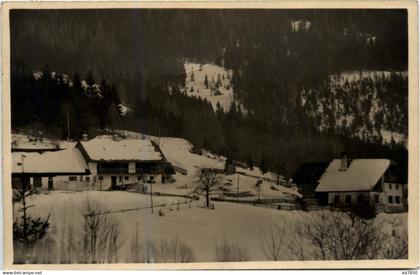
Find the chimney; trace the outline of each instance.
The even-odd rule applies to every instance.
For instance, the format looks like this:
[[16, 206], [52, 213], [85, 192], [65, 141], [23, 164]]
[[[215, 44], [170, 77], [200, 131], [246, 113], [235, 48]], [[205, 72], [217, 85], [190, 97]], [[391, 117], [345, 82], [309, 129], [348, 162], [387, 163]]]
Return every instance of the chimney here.
[[346, 151], [342, 151], [341, 154], [341, 165], [340, 170], [343, 171], [347, 170], [349, 162], [348, 161], [348, 156]]
[[82, 141], [88, 141], [88, 135], [86, 134], [82, 134]]

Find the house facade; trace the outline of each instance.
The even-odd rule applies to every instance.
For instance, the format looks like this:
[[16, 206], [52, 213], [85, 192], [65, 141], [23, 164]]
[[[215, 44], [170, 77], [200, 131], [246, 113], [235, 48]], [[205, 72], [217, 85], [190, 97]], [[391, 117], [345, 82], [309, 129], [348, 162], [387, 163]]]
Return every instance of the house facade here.
[[80, 151], [75, 148], [65, 149], [65, 150], [45, 152], [41, 153], [35, 152], [12, 152], [12, 188], [18, 188], [23, 184], [31, 185], [35, 188], [48, 190], [61, 189], [63, 188], [62, 184], [67, 185], [67, 178], [77, 178], [91, 175], [86, 163]]
[[340, 159], [334, 159], [329, 165], [319, 180], [319, 183], [315, 190], [317, 193], [324, 194], [327, 200], [327, 204], [340, 207], [344, 207], [359, 204], [368, 201], [375, 204], [377, 211], [394, 212], [399, 212], [407, 210], [406, 197], [406, 185], [401, 179], [401, 174], [396, 164], [388, 159], [356, 159], [350, 160], [345, 155]]
[[117, 189], [121, 186], [140, 183], [169, 183], [174, 181], [175, 169], [165, 158], [159, 147], [153, 141], [141, 139], [124, 139], [117, 136], [103, 135], [90, 140], [84, 139], [71, 148], [57, 151], [31, 152], [12, 152], [12, 187], [17, 189], [23, 182], [39, 189], [52, 190], [68, 190], [72, 191]]
[[110, 188], [117, 188], [121, 186], [140, 183], [170, 182], [171, 175], [176, 171], [169, 171], [170, 164], [166, 160], [159, 148], [155, 143], [149, 140], [133, 139], [124, 139], [117, 136], [103, 135], [90, 140], [82, 140], [76, 144], [76, 148], [80, 150], [86, 161], [91, 174], [81, 179], [86, 183], [95, 186], [100, 190], [106, 190]]

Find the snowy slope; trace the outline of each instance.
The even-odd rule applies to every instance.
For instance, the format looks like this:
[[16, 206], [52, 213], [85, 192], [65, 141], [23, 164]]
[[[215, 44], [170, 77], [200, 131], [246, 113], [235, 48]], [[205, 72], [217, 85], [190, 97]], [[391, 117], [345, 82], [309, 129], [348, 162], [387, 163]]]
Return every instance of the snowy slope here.
[[[108, 216], [117, 220], [121, 225], [121, 238], [123, 242], [118, 254], [119, 262], [130, 262], [130, 247], [132, 238], [137, 230], [143, 243], [147, 240], [160, 240], [164, 238], [169, 239], [176, 237], [191, 247], [195, 255], [195, 261], [216, 261], [215, 246], [226, 240], [245, 249], [249, 254], [249, 260], [267, 260], [264, 255], [261, 244], [261, 228], [271, 221], [285, 225], [286, 242], [303, 236], [294, 232], [294, 225], [312, 217], [316, 212], [290, 211], [256, 207], [240, 204], [216, 202], [214, 210], [202, 207], [204, 201], [194, 201], [190, 204], [181, 204], [178, 211], [176, 206], [159, 207], [155, 208], [154, 214], [148, 209], [117, 212], [120, 210], [150, 207], [150, 200], [149, 196], [119, 191], [109, 192], [62, 192], [54, 191], [47, 194], [34, 195], [30, 200], [34, 207], [30, 208], [30, 213], [34, 216], [46, 217], [50, 213], [51, 231], [49, 237], [57, 241], [57, 253], [52, 255], [51, 261], [56, 261], [61, 257], [60, 253], [66, 253], [65, 245], [69, 240], [69, 232], [73, 232], [73, 238], [79, 237], [83, 219], [83, 208], [88, 198], [103, 205], [103, 209], [116, 211]], [[397, 218], [401, 220], [401, 229], [407, 235], [407, 214], [382, 214], [377, 217], [381, 220], [390, 220]], [[154, 196], [154, 205], [177, 203], [177, 198]], [[287, 244], [285, 250], [281, 255], [281, 260], [297, 260], [287, 249]], [[309, 241], [305, 247], [306, 252], [310, 252], [312, 245]], [[163, 209], [166, 215], [161, 218], [158, 214], [159, 209]], [[391, 231], [389, 227], [383, 228], [388, 235]], [[15, 214], [19, 205], [15, 205]], [[184, 201], [180, 198], [179, 203]]]
[[[129, 131], [124, 131], [120, 130], [119, 133], [130, 138], [143, 138], [151, 140], [158, 144], [167, 160], [177, 167], [187, 170], [187, 176], [180, 173], [176, 173], [176, 182], [172, 184], [157, 184], [153, 187], [154, 192], [160, 192], [168, 194], [189, 195], [191, 194], [196, 184], [198, 174], [201, 168], [205, 168], [224, 169], [226, 158], [223, 156], [219, 156], [206, 151], [201, 155], [191, 153], [190, 149], [194, 146], [185, 139], [177, 138], [160, 137], [151, 136]], [[227, 184], [225, 186], [227, 193], [236, 193], [239, 178], [239, 192], [249, 194], [241, 199], [256, 199], [258, 195], [255, 185], [259, 178], [263, 178], [263, 184], [261, 185], [260, 196], [261, 199], [272, 199], [289, 198], [290, 196], [299, 197], [301, 196], [295, 188], [290, 188], [275, 184], [278, 175], [269, 172], [263, 175], [258, 166], [251, 170], [237, 167], [237, 171], [241, 174], [226, 175], [222, 175], [222, 182]], [[281, 175], [279, 179], [284, 180]], [[221, 194], [215, 194], [216, 197]]]
[[[405, 133], [403, 120], [405, 109], [404, 100], [395, 101], [395, 98], [402, 99], [402, 95], [394, 95], [395, 91], [387, 86], [391, 78], [393, 73], [398, 76], [407, 81], [407, 72], [373, 71], [351, 71], [335, 75], [331, 75], [323, 90], [303, 90], [301, 94], [301, 105], [307, 114], [315, 120], [320, 130], [326, 130], [330, 127], [339, 132], [345, 129], [349, 130], [353, 136], [365, 140], [380, 142], [386, 144], [392, 141], [407, 146], [407, 133]], [[402, 86], [398, 89], [405, 89]]]
[[[212, 104], [214, 110], [215, 110], [218, 102], [225, 112], [229, 110], [231, 103], [235, 101], [234, 98], [233, 89], [231, 84], [232, 70], [227, 70], [224, 68], [216, 65], [210, 64], [184, 63], [184, 65], [186, 76], [185, 93], [189, 96], [193, 96], [206, 99]], [[205, 80], [207, 75], [208, 84], [206, 87]], [[220, 81], [218, 86], [218, 81]]]

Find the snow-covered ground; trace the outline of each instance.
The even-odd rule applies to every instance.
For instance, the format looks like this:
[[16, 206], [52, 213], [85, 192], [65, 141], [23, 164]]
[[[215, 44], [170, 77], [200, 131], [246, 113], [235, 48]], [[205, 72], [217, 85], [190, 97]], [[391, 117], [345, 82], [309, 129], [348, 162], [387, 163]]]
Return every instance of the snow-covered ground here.
[[[225, 68], [211, 64], [206, 64], [188, 63], [187, 61], [184, 65], [186, 75], [185, 88], [186, 95], [207, 99], [212, 105], [215, 111], [218, 102], [225, 112], [229, 111], [232, 102], [235, 102], [233, 90], [231, 82], [232, 74], [232, 70], [226, 70]], [[207, 75], [207, 87], [205, 84], [205, 79]]]
[[340, 74], [335, 74], [330, 76], [331, 81], [335, 82], [335, 85], [342, 86], [344, 85], [347, 80], [350, 84], [350, 82], [354, 82], [364, 78], [372, 78], [375, 82], [375, 79], [382, 76], [386, 79], [390, 78], [392, 73], [393, 73], [406, 77], [408, 76], [408, 72], [404, 71], [393, 72], [389, 71], [346, 71], [348, 72], [343, 72]]
[[[171, 184], [155, 184], [152, 191], [169, 194], [190, 195], [196, 184], [198, 172], [202, 168], [224, 169], [226, 158], [223, 156], [219, 156], [206, 151], [201, 155], [191, 153], [191, 148], [194, 146], [186, 140], [181, 138], [155, 137], [127, 131], [119, 131], [129, 137], [150, 139], [159, 145], [166, 159], [175, 166], [187, 170], [187, 176], [180, 173], [176, 173], [176, 182]], [[255, 199], [259, 196], [256, 187], [256, 183], [260, 177], [263, 179], [260, 191], [260, 199], [271, 199], [290, 198], [290, 196], [301, 197], [296, 188], [289, 188], [276, 184], [277, 175], [270, 172], [263, 174], [257, 166], [252, 169], [248, 169], [237, 167], [237, 171], [241, 174], [221, 175], [221, 179], [225, 186], [227, 193], [236, 193], [238, 188], [238, 180], [239, 182], [239, 190], [244, 196], [240, 199]], [[279, 179], [284, 180], [281, 175]]]
[[[256, 207], [240, 204], [219, 202], [215, 202], [215, 209], [203, 208], [203, 200], [180, 204], [177, 211], [176, 203], [186, 200], [170, 197], [153, 196], [155, 208], [152, 215], [151, 209], [133, 210], [118, 212], [120, 210], [142, 208], [150, 206], [150, 196], [120, 191], [106, 192], [93, 191], [83, 192], [61, 192], [55, 191], [48, 194], [33, 195], [29, 202], [35, 206], [29, 210], [32, 215], [46, 217], [49, 213], [51, 223], [50, 236], [56, 240], [56, 246], [64, 245], [70, 230], [75, 240], [79, 236], [83, 220], [83, 206], [89, 199], [103, 205], [104, 209], [116, 211], [108, 215], [114, 218], [120, 223], [122, 244], [118, 254], [119, 261], [124, 262], [130, 261], [130, 245], [137, 229], [141, 240], [152, 240], [169, 239], [176, 237], [192, 248], [196, 261], [216, 261], [216, 243], [221, 243], [226, 240], [245, 249], [249, 255], [249, 260], [267, 260], [262, 249], [262, 228], [269, 222], [283, 224], [285, 229], [285, 246], [281, 255], [282, 260], [295, 260], [288, 249], [286, 244], [296, 237], [294, 230], [294, 225], [310, 218], [317, 212], [289, 211]], [[389, 220], [397, 217], [402, 220], [401, 229], [406, 231], [407, 225], [407, 214], [380, 214], [378, 218], [384, 220]], [[61, 253], [66, 253], [65, 249], [57, 248], [59, 252], [55, 255], [58, 259]], [[170, 211], [169, 206], [161, 207], [155, 205], [165, 204], [173, 204]], [[166, 215], [160, 217], [158, 213], [161, 208]]]

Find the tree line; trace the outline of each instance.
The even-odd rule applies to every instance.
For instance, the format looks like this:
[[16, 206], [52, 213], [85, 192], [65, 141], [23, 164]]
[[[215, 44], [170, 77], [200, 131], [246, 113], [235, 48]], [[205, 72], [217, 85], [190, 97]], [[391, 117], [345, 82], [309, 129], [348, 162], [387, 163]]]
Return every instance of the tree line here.
[[270, 118], [270, 112], [260, 113], [248, 110], [246, 113], [238, 104], [232, 103], [228, 111], [224, 112], [219, 105], [214, 112], [212, 105], [205, 99], [187, 96], [181, 88], [185, 76], [169, 80], [165, 79], [148, 81], [145, 85], [148, 91], [145, 95], [139, 94], [132, 106], [133, 111], [122, 116], [119, 108], [120, 100], [115, 86], [103, 80], [100, 85], [95, 85], [92, 77], [88, 75], [83, 82], [76, 73], [71, 80], [65, 81], [62, 74], [57, 74], [53, 77], [48, 69], [42, 70], [42, 77], [36, 80], [31, 72], [15, 68], [12, 73], [12, 128], [43, 129], [45, 133], [58, 138], [68, 138], [79, 139], [82, 133], [87, 133], [91, 136], [114, 129], [126, 129], [153, 135], [184, 138], [191, 142], [196, 149], [206, 149], [225, 156], [229, 159], [246, 163], [249, 167], [258, 166], [265, 172], [273, 171], [290, 177], [303, 162], [312, 161], [328, 161], [338, 156], [342, 150], [347, 150], [353, 158], [364, 157], [377, 157], [395, 159], [406, 174], [408, 152], [403, 144], [392, 143], [385, 145], [375, 140], [361, 140], [350, 136], [344, 131], [321, 131], [306, 113], [298, 108], [289, 108], [285, 121], [280, 120], [282, 112], [278, 112], [277, 117]]
[[79, 139], [83, 133], [88, 133], [96, 129], [115, 127], [121, 123], [120, 97], [115, 85], [109, 84], [104, 79], [98, 85], [90, 72], [84, 79], [77, 73], [71, 78], [64, 74], [53, 72], [46, 67], [42, 70], [34, 73], [25, 67], [13, 67], [11, 83], [11, 108], [12, 128], [22, 128], [34, 134], [41, 132], [57, 138]]

